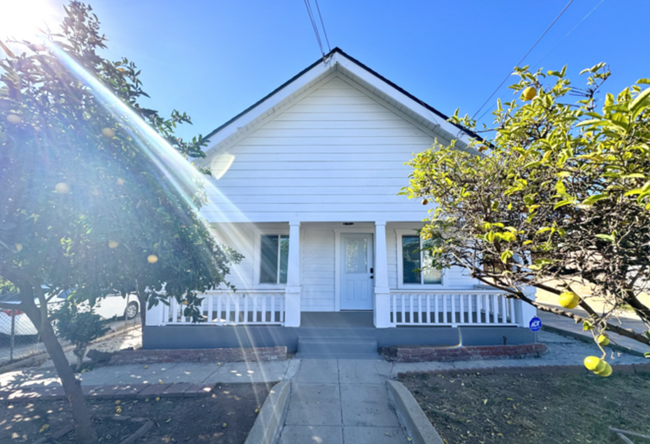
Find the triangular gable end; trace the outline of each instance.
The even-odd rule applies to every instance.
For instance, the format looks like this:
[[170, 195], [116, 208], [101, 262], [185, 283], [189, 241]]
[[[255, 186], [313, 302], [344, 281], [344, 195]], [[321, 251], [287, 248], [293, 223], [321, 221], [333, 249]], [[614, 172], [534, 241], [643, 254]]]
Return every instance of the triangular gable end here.
[[314, 63], [259, 101], [210, 133], [206, 138], [209, 142], [206, 151], [207, 158], [240, 140], [272, 116], [304, 97], [312, 90], [320, 86], [334, 76], [346, 78], [359, 85], [364, 92], [380, 99], [397, 110], [420, 128], [439, 138], [448, 140], [456, 139], [462, 149], [472, 138], [481, 139], [478, 135], [460, 126], [448, 122], [448, 117], [367, 67], [338, 48], [334, 49], [322, 59]]

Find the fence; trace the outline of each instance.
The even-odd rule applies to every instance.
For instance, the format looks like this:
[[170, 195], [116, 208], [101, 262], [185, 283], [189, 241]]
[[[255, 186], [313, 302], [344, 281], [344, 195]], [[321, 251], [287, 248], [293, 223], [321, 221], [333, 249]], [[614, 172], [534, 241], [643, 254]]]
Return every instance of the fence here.
[[28, 357], [45, 350], [42, 344], [35, 328], [24, 312], [17, 310], [4, 309], [0, 311], [0, 365], [16, 360]]
[[[40, 353], [45, 352], [45, 348], [41, 341], [36, 329], [25, 313], [19, 310], [4, 309], [0, 311], [0, 365], [2, 365]], [[112, 330], [131, 325], [135, 325], [140, 322], [139, 309], [136, 297], [131, 295], [125, 299], [118, 295], [111, 295], [97, 301], [93, 308], [94, 312], [110, 322], [110, 326]], [[52, 310], [54, 310], [56, 304], [52, 304]]]

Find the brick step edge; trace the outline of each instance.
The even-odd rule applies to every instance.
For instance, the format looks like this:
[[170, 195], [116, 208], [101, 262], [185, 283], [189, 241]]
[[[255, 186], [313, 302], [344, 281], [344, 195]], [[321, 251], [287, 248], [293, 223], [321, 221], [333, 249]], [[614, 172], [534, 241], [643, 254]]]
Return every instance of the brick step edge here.
[[237, 348], [191, 349], [124, 350], [118, 351], [112, 355], [108, 365], [141, 364], [169, 363], [190, 362], [212, 363], [219, 362], [262, 362], [287, 360], [287, 346], [277, 346], [275, 347]]
[[[123, 384], [96, 386], [81, 386], [86, 399], [106, 399], [117, 400], [148, 399], [153, 402], [157, 398], [191, 398], [212, 396], [215, 384], [171, 383], [173, 384]], [[7, 403], [61, 400], [67, 399], [61, 386], [53, 387], [33, 387], [9, 391], [0, 391], [0, 403]]]
[[442, 361], [461, 361], [478, 360], [501, 359], [520, 359], [540, 357], [547, 352], [547, 348], [544, 344], [538, 343], [532, 344], [508, 345], [480, 346], [442, 347], [422, 346], [394, 346], [387, 349], [389, 359], [399, 362], [419, 362]]
[[[593, 372], [588, 370], [582, 365], [543, 365], [539, 366], [499, 367], [467, 369], [456, 369], [425, 371], [420, 371], [398, 372], [397, 379], [403, 378], [408, 376], [427, 375], [436, 375], [452, 377], [456, 377], [464, 375], [476, 375], [480, 376], [491, 375], [521, 375], [525, 376], [532, 375], [593, 375]], [[612, 365], [613, 370], [612, 375], [625, 374], [650, 375], [650, 363], [634, 364]]]

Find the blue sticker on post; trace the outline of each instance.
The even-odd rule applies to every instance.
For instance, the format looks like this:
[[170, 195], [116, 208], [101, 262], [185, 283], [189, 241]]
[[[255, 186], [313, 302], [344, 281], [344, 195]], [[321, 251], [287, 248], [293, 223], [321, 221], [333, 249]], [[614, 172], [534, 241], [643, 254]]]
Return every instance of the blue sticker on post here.
[[533, 317], [535, 318], [532, 318], [529, 324], [529, 328], [534, 332], [536, 332], [540, 330], [542, 326], [542, 322], [540, 318], [536, 317]]

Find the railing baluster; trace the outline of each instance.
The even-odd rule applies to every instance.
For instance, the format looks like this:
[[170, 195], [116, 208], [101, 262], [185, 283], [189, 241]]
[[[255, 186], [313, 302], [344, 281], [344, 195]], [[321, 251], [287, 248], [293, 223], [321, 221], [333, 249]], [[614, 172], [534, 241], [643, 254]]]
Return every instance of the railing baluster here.
[[214, 293], [209, 293], [206, 297], [208, 301], [208, 308], [207, 323], [211, 324], [213, 321], [213, 301]]
[[440, 323], [438, 307], [438, 294], [434, 294], [433, 296], [434, 302], [434, 308], [435, 316], [434, 321], [436, 324]]
[[262, 323], [266, 323], [267, 301], [267, 294], [262, 294], [263, 299], [262, 304]]
[[393, 316], [392, 321], [393, 324], [397, 324], [397, 316], [396, 295], [394, 292], [392, 295], [391, 293], [392, 307], [392, 312]]
[[270, 321], [273, 322], [275, 322], [275, 294], [271, 294], [271, 317]]
[[515, 303], [514, 299], [510, 299], [509, 301], [510, 315], [510, 322], [511, 324], [515, 324], [516, 323], [515, 308]]
[[426, 301], [427, 319], [427, 323], [429, 324], [433, 323], [431, 321], [431, 316], [430, 297], [432, 295], [428, 294], [425, 294]]
[[177, 302], [175, 297], [171, 297], [171, 306], [172, 318], [171, 322], [174, 324], [177, 323], [178, 319], [178, 311]]
[[405, 318], [405, 301], [404, 294], [401, 294], [401, 323], [404, 324], [406, 323]]
[[446, 294], [442, 294], [443, 310], [443, 323], [446, 324], [448, 323], [447, 304], [447, 296]]
[[464, 295], [460, 294], [459, 297], [459, 306], [460, 304], [459, 313], [459, 323], [462, 324], [464, 323]]
[[505, 294], [501, 294], [500, 296], [501, 302], [501, 306], [502, 324], [506, 324], [507, 322], [506, 304], [507, 302], [505, 296]]

